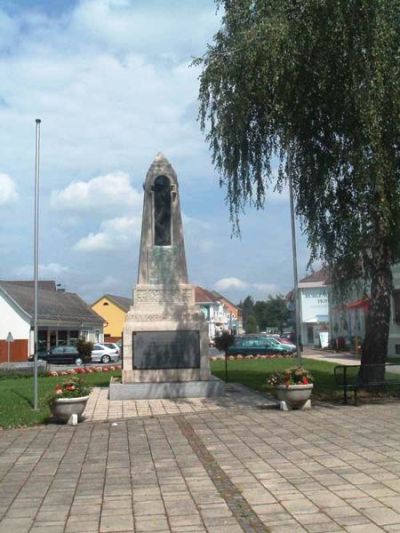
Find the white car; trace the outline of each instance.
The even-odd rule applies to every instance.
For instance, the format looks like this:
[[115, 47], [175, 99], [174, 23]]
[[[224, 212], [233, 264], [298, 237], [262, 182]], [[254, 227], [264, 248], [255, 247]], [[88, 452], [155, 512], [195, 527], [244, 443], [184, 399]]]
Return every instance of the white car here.
[[91, 355], [91, 362], [101, 362], [107, 364], [113, 361], [119, 361], [119, 354], [115, 348], [110, 348], [104, 345], [105, 344], [100, 344], [96, 343], [93, 347]]
[[118, 344], [114, 343], [104, 342], [103, 345], [113, 350], [116, 350], [116, 353], [120, 354], [120, 348]]

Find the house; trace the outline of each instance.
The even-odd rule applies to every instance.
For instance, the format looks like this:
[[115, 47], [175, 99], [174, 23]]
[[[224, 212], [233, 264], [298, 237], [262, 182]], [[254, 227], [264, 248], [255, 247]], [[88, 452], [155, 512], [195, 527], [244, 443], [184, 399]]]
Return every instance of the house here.
[[318, 271], [314, 272], [300, 280], [298, 285], [300, 305], [300, 333], [303, 345], [308, 346], [319, 346], [320, 342], [319, 333], [329, 331], [329, 296], [330, 288], [329, 273], [327, 268], [323, 268]]
[[[73, 344], [81, 337], [94, 342], [101, 342], [103, 338], [103, 319], [91, 310], [87, 304], [76, 294], [57, 289], [55, 281], [38, 281], [38, 344], [39, 350], [47, 350], [54, 346], [60, 345]], [[7, 361], [7, 340], [8, 332], [12, 334], [14, 341], [11, 346], [11, 361], [25, 361], [34, 351], [34, 285], [33, 281], [0, 281], [0, 362]]]
[[[367, 315], [369, 310], [369, 296], [368, 289], [362, 284], [355, 283], [352, 288], [348, 293], [345, 299], [340, 299], [333, 291], [330, 300], [330, 316], [332, 336], [334, 341], [339, 349], [349, 348], [355, 352], [360, 352], [361, 346], [365, 336], [365, 331]], [[393, 356], [400, 355], [400, 264], [397, 264], [392, 267], [393, 281], [393, 289], [391, 301], [391, 313], [388, 344], [388, 355]]]
[[104, 340], [110, 342], [115, 342], [121, 339], [122, 332], [126, 315], [132, 303], [132, 298], [107, 294], [102, 296], [91, 305], [91, 309], [103, 318], [105, 322], [104, 333]]
[[215, 291], [210, 291], [199, 286], [195, 286], [195, 301], [197, 305], [199, 305], [208, 323], [209, 335], [209, 339], [212, 340], [216, 335], [225, 330], [228, 330], [235, 334], [242, 332], [240, 310], [231, 302], [220, 294]]
[[224, 296], [217, 292], [218, 291], [213, 290], [212, 293], [223, 305], [225, 314], [227, 320], [225, 321], [226, 327], [232, 334], [237, 335], [243, 333], [243, 324], [242, 320], [241, 309], [230, 301]]

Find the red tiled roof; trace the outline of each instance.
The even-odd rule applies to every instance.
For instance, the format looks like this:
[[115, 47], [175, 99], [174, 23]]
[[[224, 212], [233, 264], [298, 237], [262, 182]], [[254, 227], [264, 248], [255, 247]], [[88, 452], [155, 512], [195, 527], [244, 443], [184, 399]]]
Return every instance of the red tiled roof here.
[[320, 271], [313, 272], [304, 278], [300, 280], [300, 283], [322, 282], [326, 283], [324, 284], [329, 284], [330, 280], [330, 277], [328, 268], [324, 267], [319, 270]]
[[195, 302], [198, 303], [214, 303], [218, 302], [218, 299], [209, 291], [201, 287], [197, 286], [195, 286]]

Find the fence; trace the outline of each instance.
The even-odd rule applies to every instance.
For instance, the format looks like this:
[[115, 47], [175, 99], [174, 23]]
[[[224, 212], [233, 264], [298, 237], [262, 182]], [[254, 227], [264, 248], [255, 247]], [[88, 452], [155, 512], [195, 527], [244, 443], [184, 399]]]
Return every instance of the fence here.
[[[22, 362], [28, 360], [28, 339], [17, 339], [10, 343], [10, 362]], [[8, 362], [8, 344], [6, 340], [0, 340], [0, 363]]]

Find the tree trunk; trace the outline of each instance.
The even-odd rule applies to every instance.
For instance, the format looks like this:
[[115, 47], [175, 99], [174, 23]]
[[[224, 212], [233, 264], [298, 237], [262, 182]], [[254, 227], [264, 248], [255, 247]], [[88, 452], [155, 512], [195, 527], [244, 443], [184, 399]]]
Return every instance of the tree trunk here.
[[390, 322], [392, 283], [392, 273], [389, 258], [387, 254], [381, 252], [379, 261], [376, 268], [372, 274], [371, 283], [371, 291], [370, 306], [366, 321], [366, 332], [362, 350], [360, 377], [364, 383], [380, 382], [384, 380], [385, 370], [385, 364], [387, 353]]

